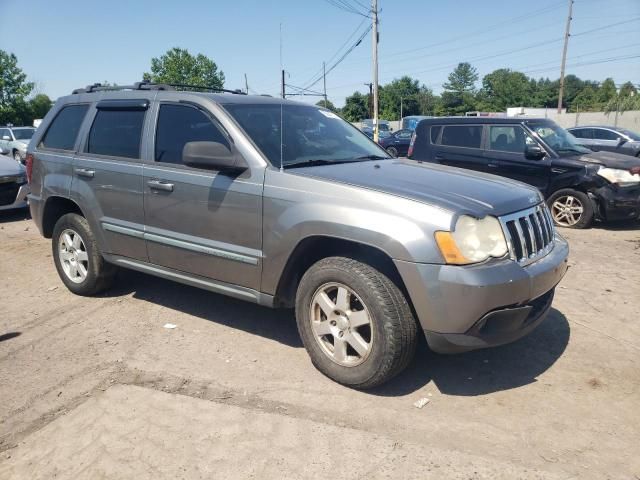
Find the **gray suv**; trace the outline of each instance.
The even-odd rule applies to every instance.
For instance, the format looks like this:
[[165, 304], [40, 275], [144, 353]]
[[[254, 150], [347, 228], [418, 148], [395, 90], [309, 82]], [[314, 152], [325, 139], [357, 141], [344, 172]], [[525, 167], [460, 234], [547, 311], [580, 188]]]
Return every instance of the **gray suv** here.
[[381, 384], [404, 369], [413, 356], [420, 328], [436, 352], [457, 352], [512, 342], [533, 330], [548, 314], [556, 286], [567, 270], [568, 244], [555, 230], [541, 194], [530, 186], [496, 177], [442, 166], [394, 159], [354, 127], [326, 109], [285, 100], [226, 91], [214, 93], [174, 90], [168, 85], [141, 83], [115, 90], [93, 85], [58, 100], [36, 133], [27, 151], [27, 171], [31, 182], [30, 209], [41, 234], [52, 239], [53, 257], [62, 282], [76, 295], [93, 295], [111, 286], [118, 267], [129, 268], [270, 307], [294, 308], [299, 332], [314, 365], [327, 376], [350, 387], [365, 389]]

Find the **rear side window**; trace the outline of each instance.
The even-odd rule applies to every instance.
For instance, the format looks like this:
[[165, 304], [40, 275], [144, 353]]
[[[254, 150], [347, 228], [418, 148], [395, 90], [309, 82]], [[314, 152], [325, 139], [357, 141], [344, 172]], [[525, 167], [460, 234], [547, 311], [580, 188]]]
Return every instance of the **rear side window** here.
[[460, 125], [458, 126], [444, 126], [442, 136], [441, 145], [471, 148], [480, 148], [482, 136], [482, 126], [464, 125]]
[[442, 126], [432, 126], [430, 130], [430, 136], [431, 142], [432, 144], [436, 144], [439, 135], [442, 128]]
[[155, 162], [182, 164], [182, 153], [186, 143], [194, 141], [208, 141], [221, 143], [231, 149], [226, 137], [204, 112], [192, 106], [164, 104], [160, 108], [156, 134], [155, 151]]
[[80, 128], [88, 109], [88, 105], [71, 105], [63, 107], [53, 120], [42, 139], [39, 145], [40, 148], [47, 148], [63, 150], [73, 150]]
[[570, 131], [571, 134], [577, 138], [590, 139], [594, 138], [593, 137], [592, 129], [575, 129]]
[[142, 133], [145, 111], [141, 110], [98, 110], [90, 131], [86, 149], [86, 153], [128, 158], [139, 158]]

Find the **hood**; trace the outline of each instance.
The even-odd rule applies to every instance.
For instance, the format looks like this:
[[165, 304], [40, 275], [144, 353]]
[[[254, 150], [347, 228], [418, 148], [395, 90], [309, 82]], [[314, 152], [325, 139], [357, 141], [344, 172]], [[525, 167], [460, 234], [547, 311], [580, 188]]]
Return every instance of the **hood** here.
[[17, 162], [12, 158], [4, 155], [0, 155], [0, 177], [7, 176], [11, 176], [24, 174], [25, 170], [23, 166]]
[[603, 151], [598, 151], [574, 157], [579, 160], [590, 163], [599, 164], [606, 167], [617, 169], [629, 170], [630, 168], [640, 166], [640, 158], [630, 156], [613, 152]]
[[542, 197], [538, 190], [522, 183], [496, 176], [457, 168], [408, 160], [395, 159], [389, 160], [361, 162], [291, 169], [290, 173], [325, 179], [394, 195], [442, 208], [458, 214], [468, 213], [480, 217], [487, 215], [498, 216], [528, 208], [540, 202]]

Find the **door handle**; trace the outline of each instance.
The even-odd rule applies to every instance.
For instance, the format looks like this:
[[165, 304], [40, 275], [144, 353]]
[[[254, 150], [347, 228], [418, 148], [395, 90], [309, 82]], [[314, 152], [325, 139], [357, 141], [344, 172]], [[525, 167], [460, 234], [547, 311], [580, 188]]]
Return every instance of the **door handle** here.
[[74, 171], [77, 176], [79, 176], [89, 178], [93, 178], [95, 175], [95, 171], [93, 170], [82, 168], [76, 168]]
[[444, 157], [440, 155], [435, 155], [435, 160], [444, 160]]
[[498, 168], [499, 166], [497, 164], [489, 163], [487, 165], [488, 168]]
[[147, 182], [147, 183], [150, 188], [150, 189], [155, 190], [161, 191], [172, 192], [174, 188], [174, 184], [158, 180], [151, 180]]

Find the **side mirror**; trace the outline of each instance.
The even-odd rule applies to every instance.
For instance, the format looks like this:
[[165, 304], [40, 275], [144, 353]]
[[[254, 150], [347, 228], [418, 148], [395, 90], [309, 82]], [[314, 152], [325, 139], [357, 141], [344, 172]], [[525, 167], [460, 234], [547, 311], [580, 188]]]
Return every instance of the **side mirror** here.
[[201, 141], [195, 141], [186, 143], [183, 149], [182, 156], [183, 164], [194, 167], [216, 170], [223, 170], [238, 169], [243, 170], [247, 168], [246, 164], [225, 145], [219, 142]]
[[629, 140], [626, 138], [621, 136], [618, 141], [617, 147], [621, 146], [627, 142]]
[[545, 157], [546, 153], [539, 145], [535, 144], [536, 145], [527, 145], [524, 152], [525, 158], [532, 160], [539, 160]]
[[11, 137], [7, 135], [4, 135], [2, 138], [2, 140], [9, 141], [11, 141]]

